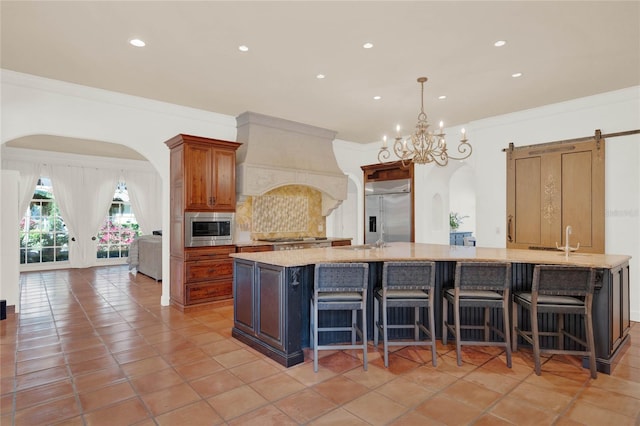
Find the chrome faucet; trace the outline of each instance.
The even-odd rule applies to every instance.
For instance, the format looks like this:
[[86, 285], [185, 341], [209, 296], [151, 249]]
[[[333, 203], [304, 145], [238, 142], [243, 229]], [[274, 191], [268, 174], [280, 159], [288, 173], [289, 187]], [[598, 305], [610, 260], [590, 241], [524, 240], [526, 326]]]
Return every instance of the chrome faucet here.
[[564, 252], [566, 257], [569, 257], [568, 256], [571, 251], [575, 251], [579, 249], [580, 245], [580, 243], [578, 243], [576, 247], [571, 247], [569, 242], [570, 238], [569, 236], [572, 234], [572, 226], [568, 225], [565, 230], [565, 246], [560, 247], [556, 241], [556, 246], [558, 250], [560, 250]]

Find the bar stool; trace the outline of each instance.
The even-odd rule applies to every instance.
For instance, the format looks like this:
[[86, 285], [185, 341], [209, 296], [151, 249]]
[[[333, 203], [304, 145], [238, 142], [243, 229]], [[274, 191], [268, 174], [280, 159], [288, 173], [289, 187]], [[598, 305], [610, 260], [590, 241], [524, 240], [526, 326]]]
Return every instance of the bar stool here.
[[[431, 346], [433, 367], [437, 362], [435, 339], [434, 304], [435, 268], [435, 262], [385, 262], [383, 266], [382, 281], [382, 287], [376, 291], [374, 309], [375, 326], [374, 331], [374, 344], [377, 348], [379, 331], [383, 334], [384, 357], [384, 365], [388, 368], [388, 346]], [[389, 324], [388, 313], [390, 308], [414, 308], [413, 324]], [[388, 329], [414, 329], [414, 341], [403, 340], [399, 341], [389, 341]], [[421, 308], [428, 308], [429, 330], [424, 325], [424, 321], [420, 320]], [[427, 336], [430, 340], [420, 340], [420, 330]]]
[[[454, 288], [445, 290], [443, 298], [443, 327], [442, 336], [443, 344], [447, 344], [448, 331], [454, 336], [456, 341], [457, 365], [462, 366], [461, 353], [461, 346], [465, 345], [476, 346], [494, 346], [505, 347], [507, 362], [507, 366], [511, 368], [511, 348], [509, 318], [509, 312], [511, 277], [511, 263], [494, 262], [458, 262], [456, 266]], [[483, 325], [462, 325], [460, 319], [460, 308], [484, 308]], [[484, 330], [484, 339], [479, 341], [461, 339], [461, 329]], [[502, 309], [503, 319], [503, 331], [490, 322], [490, 312], [491, 308]], [[454, 324], [449, 324], [448, 319], [448, 304], [453, 305]], [[504, 341], [490, 341], [490, 331], [494, 331]]]
[[[595, 269], [583, 267], [548, 265], [536, 265], [534, 269], [532, 288], [531, 292], [518, 292], [513, 295], [512, 325], [513, 329], [513, 350], [517, 351], [519, 335], [533, 346], [536, 375], [541, 375], [541, 364], [540, 357], [541, 353], [550, 354], [585, 355], [589, 356], [589, 363], [591, 375], [594, 380], [597, 376], [592, 316], [592, 307], [595, 282]], [[586, 341], [564, 330], [564, 316], [567, 314], [583, 315], [586, 333]], [[548, 313], [557, 316], [557, 331], [539, 331], [538, 318], [539, 313]], [[518, 326], [518, 306], [530, 312], [531, 331], [521, 330]], [[551, 336], [558, 339], [557, 349], [540, 349], [540, 336]], [[583, 346], [586, 350], [579, 350], [565, 349], [564, 344], [565, 337]]]
[[[310, 302], [312, 316], [310, 320], [312, 345], [314, 356], [314, 371], [318, 372], [318, 350], [363, 349], [363, 368], [367, 371], [367, 317], [366, 313], [368, 276], [368, 263], [323, 263], [315, 265], [314, 278], [314, 291]], [[319, 311], [328, 311], [351, 311], [351, 324], [347, 326], [319, 327]], [[333, 332], [336, 331], [351, 331], [351, 344], [342, 344], [320, 345], [318, 337], [319, 332]], [[362, 312], [361, 329], [357, 323], [357, 310]], [[361, 343], [357, 344], [356, 334], [360, 337]]]

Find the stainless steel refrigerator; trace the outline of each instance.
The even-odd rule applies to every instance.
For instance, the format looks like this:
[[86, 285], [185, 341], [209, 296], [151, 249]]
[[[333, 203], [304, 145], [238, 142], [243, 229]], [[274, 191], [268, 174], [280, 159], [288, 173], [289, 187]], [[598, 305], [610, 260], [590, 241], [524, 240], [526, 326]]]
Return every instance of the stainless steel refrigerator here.
[[386, 181], [370, 182], [365, 184], [365, 244], [374, 244], [381, 239], [385, 242], [411, 242], [412, 205], [411, 200], [411, 179], [402, 179]]

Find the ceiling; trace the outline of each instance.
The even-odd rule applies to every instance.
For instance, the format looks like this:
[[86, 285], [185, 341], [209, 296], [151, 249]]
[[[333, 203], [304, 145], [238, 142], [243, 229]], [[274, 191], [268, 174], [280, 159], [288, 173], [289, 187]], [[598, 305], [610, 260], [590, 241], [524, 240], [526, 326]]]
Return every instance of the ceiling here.
[[[420, 89], [416, 77], [428, 76], [425, 88], [425, 110], [433, 126], [443, 119], [446, 126], [462, 125], [479, 119], [632, 86], [640, 85], [640, 2], [530, 1], [407, 2], [327, 1], [321, 2], [119, 1], [1, 1], [1, 68], [235, 116], [248, 110], [338, 131], [339, 139], [365, 143], [381, 140], [383, 134], [393, 134], [398, 123], [408, 134], [416, 123], [420, 105]], [[130, 46], [127, 42], [137, 36], [148, 43], [143, 49]], [[493, 47], [496, 40], [507, 40], [505, 47]], [[239, 52], [238, 45], [248, 45], [249, 52]], [[373, 48], [363, 49], [364, 42], [373, 43]], [[524, 73], [521, 78], [512, 78], [514, 72]], [[315, 77], [320, 73], [327, 75], [323, 80]]]

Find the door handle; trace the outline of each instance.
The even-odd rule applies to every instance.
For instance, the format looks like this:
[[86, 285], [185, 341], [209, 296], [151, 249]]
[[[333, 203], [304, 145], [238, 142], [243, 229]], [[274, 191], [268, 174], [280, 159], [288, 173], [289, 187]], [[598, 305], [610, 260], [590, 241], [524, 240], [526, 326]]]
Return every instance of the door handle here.
[[508, 218], [508, 230], [507, 228], [508, 233], [507, 238], [508, 242], [513, 242], [512, 232], [511, 231], [513, 215], [509, 215]]

